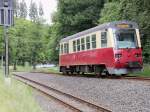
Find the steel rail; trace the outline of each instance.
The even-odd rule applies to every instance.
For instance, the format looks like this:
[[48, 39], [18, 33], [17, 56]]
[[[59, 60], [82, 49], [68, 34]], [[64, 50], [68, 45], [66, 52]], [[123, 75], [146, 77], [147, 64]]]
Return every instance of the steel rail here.
[[142, 77], [134, 76], [128, 76], [121, 78], [124, 79], [135, 80], [144, 81], [150, 81], [150, 78], [146, 77]]
[[[34, 85], [30, 83], [29, 83], [30, 81], [31, 83], [31, 81], [28, 80], [22, 77], [15, 76], [16, 79], [24, 83], [37, 90], [43, 94], [44, 95], [51, 99], [52, 99], [60, 103], [64, 106], [73, 111], [74, 112], [82, 112], [80, 110], [65, 102], [51, 95], [37, 87], [34, 86], [36, 85]], [[26, 82], [28, 81], [29, 81], [29, 82]]]
[[[51, 95], [47, 92], [43, 92], [43, 90], [42, 90], [38, 87], [36, 87], [30, 84], [31, 83], [35, 84], [51, 91], [55, 92], [57, 94], [62, 95], [71, 99], [72, 100], [73, 100], [83, 105], [82, 108], [84, 107], [84, 106], [92, 109], [93, 110], [95, 111], [89, 111], [92, 112], [113, 112], [109, 110], [102, 107], [101, 107], [89, 102], [74, 96], [63, 92], [61, 91], [48, 86], [40, 83], [36, 81], [30, 79], [19, 75], [14, 74], [14, 76], [17, 78], [21, 78], [17, 80], [19, 80], [31, 86], [36, 89], [39, 90], [48, 96]], [[69, 103], [67, 103], [64, 101], [63, 101], [56, 97], [52, 95], [49, 97], [55, 97], [53, 98], [59, 101], [65, 105], [71, 108], [73, 111], [78, 112], [84, 112], [84, 109], [78, 108], [80, 107], [73, 106]], [[21, 79], [26, 80], [24, 81], [20, 80]], [[89, 112], [88, 109], [87, 112]]]

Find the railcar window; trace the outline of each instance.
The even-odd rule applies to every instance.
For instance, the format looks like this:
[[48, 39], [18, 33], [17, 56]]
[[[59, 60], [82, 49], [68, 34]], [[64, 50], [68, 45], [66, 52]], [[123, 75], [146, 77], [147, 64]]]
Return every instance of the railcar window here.
[[80, 51], [80, 39], [78, 39], [77, 42], [77, 51]]
[[90, 49], [90, 36], [87, 36], [86, 39], [86, 48], [89, 49]]
[[92, 48], [96, 48], [96, 35], [94, 35], [96, 34], [92, 35]]
[[135, 30], [119, 30], [117, 31], [116, 32], [116, 38], [117, 48], [134, 48], [138, 47], [137, 37], [136, 34]]
[[85, 50], [85, 41], [83, 37], [81, 40], [81, 50]]
[[63, 44], [61, 44], [61, 54], [63, 54]]
[[67, 50], [67, 46], [65, 42], [64, 47], [64, 52], [65, 54]]
[[76, 41], [73, 41], [73, 52], [76, 52]]
[[69, 45], [70, 44], [66, 43], [64, 45], [64, 53], [69, 53]]
[[67, 43], [67, 49], [66, 53], [69, 53], [69, 43]]
[[103, 48], [107, 47], [107, 32], [101, 32], [101, 47]]

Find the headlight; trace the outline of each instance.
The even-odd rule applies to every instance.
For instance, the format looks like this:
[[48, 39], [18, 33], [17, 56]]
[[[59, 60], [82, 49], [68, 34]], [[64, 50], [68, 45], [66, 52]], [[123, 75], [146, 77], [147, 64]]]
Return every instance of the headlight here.
[[141, 57], [141, 54], [137, 53], [136, 52], [135, 57]]
[[115, 54], [115, 58], [121, 58], [122, 56], [122, 54]]

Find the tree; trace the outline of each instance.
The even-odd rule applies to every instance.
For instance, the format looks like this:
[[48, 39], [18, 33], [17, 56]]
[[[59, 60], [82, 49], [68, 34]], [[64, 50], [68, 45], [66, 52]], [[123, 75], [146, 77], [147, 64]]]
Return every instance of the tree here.
[[113, 21], [121, 20], [120, 9], [121, 7], [119, 2], [109, 2], [111, 3], [107, 3], [104, 5], [104, 9], [102, 9], [100, 16], [101, 14], [101, 19], [100, 17], [99, 22], [100, 24]]
[[10, 44], [10, 64], [12, 64], [14, 65], [14, 69], [18, 69], [16, 67], [17, 63], [19, 65], [23, 65], [26, 63], [24, 62], [29, 62], [30, 64], [36, 66], [33, 64], [39, 63], [43, 63], [47, 58], [46, 59], [46, 54], [47, 50], [45, 50], [45, 48], [47, 40], [45, 39], [46, 37], [47, 30], [47, 26], [43, 25], [44, 24], [39, 24], [32, 22], [28, 20], [17, 18], [16, 21], [15, 26], [11, 28], [10, 28], [9, 32]]
[[39, 16], [42, 17], [44, 15], [43, 6], [41, 2], [39, 4]]
[[19, 17], [21, 18], [25, 18], [23, 19], [27, 18], [27, 13], [28, 15], [27, 10], [27, 6], [25, 1], [23, 0], [22, 1], [20, 4], [19, 13]]
[[29, 11], [29, 15], [30, 19], [34, 22], [36, 22], [38, 18], [38, 11], [36, 3], [31, 0]]
[[27, 32], [30, 27], [31, 29], [30, 24], [32, 24], [28, 21], [23, 19], [16, 19], [16, 22], [14, 27], [13, 27], [9, 30], [10, 46], [10, 64], [11, 62], [14, 66], [14, 70], [18, 69], [16, 67], [17, 64], [23, 65], [25, 61], [28, 61], [29, 63], [29, 52], [28, 37], [28, 32]]
[[17, 17], [19, 16], [19, 5], [18, 0], [13, 0], [14, 8], [14, 16]]
[[98, 24], [98, 20], [100, 17], [99, 12], [100, 14], [101, 9], [102, 9], [104, 4], [104, 0], [58, 0], [58, 7], [57, 12], [53, 15], [54, 19], [53, 17], [54, 22], [52, 30], [53, 30], [52, 37], [51, 37], [53, 41], [51, 47], [54, 49], [51, 49], [54, 54], [53, 54], [55, 57], [52, 58], [55, 58], [51, 60], [55, 61], [57, 60], [58, 63], [58, 57], [57, 58], [56, 56], [58, 56], [58, 51], [57, 47], [59, 47], [59, 40], [65, 37], [76, 33], [90, 28], [95, 26]]

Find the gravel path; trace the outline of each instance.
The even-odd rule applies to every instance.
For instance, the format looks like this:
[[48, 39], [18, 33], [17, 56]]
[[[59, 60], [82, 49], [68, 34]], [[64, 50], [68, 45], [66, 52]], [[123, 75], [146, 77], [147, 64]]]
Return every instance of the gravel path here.
[[19, 75], [23, 75], [26, 77], [31, 78], [42, 83], [65, 92], [81, 98], [83, 99], [112, 110], [114, 112], [150, 112], [150, 82], [146, 82], [130, 80], [112, 79], [102, 79], [94, 78], [78, 77], [66, 76], [54, 75], [38, 73], [18, 73]]

